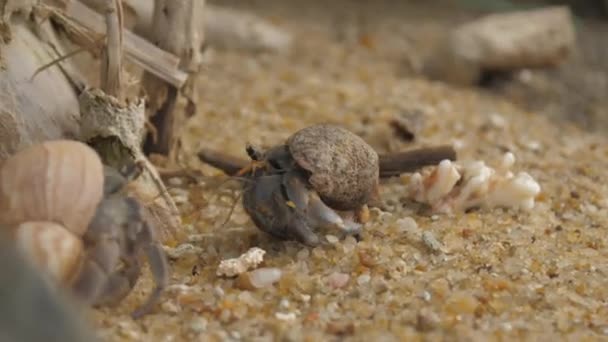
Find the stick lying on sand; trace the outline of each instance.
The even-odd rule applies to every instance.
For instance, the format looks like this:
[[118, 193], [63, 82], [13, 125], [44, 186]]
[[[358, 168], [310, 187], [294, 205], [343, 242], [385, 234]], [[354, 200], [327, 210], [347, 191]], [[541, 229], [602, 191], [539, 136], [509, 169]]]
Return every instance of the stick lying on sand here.
[[[429, 147], [414, 149], [408, 151], [383, 154], [379, 154], [380, 173], [380, 177], [386, 178], [396, 176], [405, 173], [413, 172], [423, 167], [437, 164], [443, 160], [447, 159], [452, 161], [456, 160], [456, 153], [452, 146], [445, 146]], [[234, 175], [249, 164], [248, 160], [232, 156], [219, 151], [208, 149], [202, 149], [198, 154], [199, 159], [203, 162], [208, 164], [223, 171], [229, 175]]]

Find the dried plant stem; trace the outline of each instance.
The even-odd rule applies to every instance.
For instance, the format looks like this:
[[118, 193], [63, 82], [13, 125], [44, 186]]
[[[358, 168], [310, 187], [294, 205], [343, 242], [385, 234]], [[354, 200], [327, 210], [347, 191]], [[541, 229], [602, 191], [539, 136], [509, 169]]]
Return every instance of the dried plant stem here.
[[122, 66], [123, 44], [123, 25], [122, 0], [106, 0], [105, 16], [107, 37], [106, 46], [102, 53], [101, 76], [101, 87], [107, 94], [115, 97], [122, 101]]

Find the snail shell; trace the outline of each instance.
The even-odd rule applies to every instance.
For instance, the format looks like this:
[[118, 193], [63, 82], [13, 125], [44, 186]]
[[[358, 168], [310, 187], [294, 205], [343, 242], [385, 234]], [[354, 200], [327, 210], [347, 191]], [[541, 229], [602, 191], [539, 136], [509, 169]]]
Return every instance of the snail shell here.
[[291, 155], [300, 167], [310, 172], [309, 182], [328, 206], [338, 210], [351, 210], [356, 209], [367, 203], [377, 191], [379, 179], [379, 158], [377, 152], [361, 138], [348, 130], [337, 126], [326, 124], [320, 124], [307, 127], [293, 134], [287, 141]]
[[28, 147], [6, 160], [0, 171], [0, 224], [14, 226], [27, 222], [54, 222], [64, 227], [79, 237], [83, 235], [94, 215], [97, 207], [103, 196], [103, 165], [97, 153], [84, 143], [67, 140], [58, 140], [46, 142]]
[[24, 251], [26, 256], [36, 265], [47, 271], [51, 278], [61, 283], [71, 283], [78, 273], [80, 269], [83, 251], [83, 245], [82, 240], [71, 233], [60, 225], [50, 222], [27, 222], [19, 225], [13, 232], [15, 241], [18, 249]]

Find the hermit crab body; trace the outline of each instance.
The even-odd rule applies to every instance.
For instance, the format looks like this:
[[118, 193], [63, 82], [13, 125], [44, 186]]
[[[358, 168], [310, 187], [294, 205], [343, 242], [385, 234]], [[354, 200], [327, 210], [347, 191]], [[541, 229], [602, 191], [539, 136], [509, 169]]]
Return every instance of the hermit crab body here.
[[144, 208], [133, 198], [125, 196], [120, 192], [128, 180], [116, 170], [104, 166], [94, 150], [81, 142], [60, 140], [47, 142], [27, 148], [7, 160], [0, 170], [0, 224], [15, 240], [20, 250], [36, 265], [45, 271], [53, 281], [72, 289], [75, 295], [86, 302], [96, 305], [116, 303], [130, 292], [140, 275], [139, 253], [143, 251], [147, 255], [157, 287], [144, 305], [134, 312], [134, 316], [139, 316], [147, 312], [157, 300], [168, 279], [168, 265], [163, 251], [145, 217]]
[[252, 161], [243, 160], [204, 148], [198, 154], [199, 158], [231, 175], [246, 177], [243, 198], [243, 207], [259, 229], [282, 239], [294, 239], [309, 245], [319, 244], [319, 239], [315, 232], [320, 228], [337, 228], [347, 234], [357, 234], [368, 219], [367, 205], [377, 200], [380, 178], [397, 176], [403, 173], [412, 172], [429, 165], [434, 165], [445, 159], [455, 160], [456, 154], [452, 146], [423, 147], [402, 152], [379, 154], [361, 138], [345, 129], [334, 125], [320, 124], [304, 128], [290, 136], [285, 143], [263, 150], [248, 145], [247, 151]]
[[258, 228], [278, 237], [296, 239], [306, 244], [314, 245], [320, 242], [314, 231], [322, 227], [336, 227], [349, 234], [358, 233], [363, 222], [357, 221], [355, 212], [364, 210], [366, 204], [377, 192], [379, 177], [379, 159], [377, 153], [358, 136], [342, 128], [332, 125], [322, 124], [305, 128], [292, 135], [285, 144], [263, 151], [248, 146], [248, 153], [254, 161], [253, 166], [244, 170], [250, 171], [254, 182], [246, 188], [243, 198], [243, 206]]

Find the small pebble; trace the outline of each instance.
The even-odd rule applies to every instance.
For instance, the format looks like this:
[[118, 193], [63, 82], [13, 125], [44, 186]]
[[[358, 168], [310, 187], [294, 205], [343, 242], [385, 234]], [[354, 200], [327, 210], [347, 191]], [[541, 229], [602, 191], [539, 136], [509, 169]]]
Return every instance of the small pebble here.
[[204, 332], [207, 328], [208, 324], [208, 322], [205, 318], [201, 317], [194, 317], [190, 322], [189, 327], [192, 332], [196, 333], [200, 333]]
[[132, 320], [125, 320], [123, 321], [119, 321], [118, 324], [119, 330], [121, 335], [130, 339], [135, 340], [140, 340], [141, 338], [140, 334], [138, 333], [134, 324]]
[[328, 285], [335, 289], [341, 288], [347, 285], [348, 281], [349, 281], [350, 277], [348, 274], [337, 272], [333, 273], [327, 277], [327, 281]]
[[360, 285], [368, 284], [370, 282], [371, 278], [369, 274], [367, 273], [365, 273], [361, 275], [357, 278], [357, 283]]
[[174, 187], [183, 185], [183, 180], [181, 178], [177, 177], [173, 177], [168, 180], [168, 184], [171, 186], [175, 186]]
[[538, 151], [542, 148], [541, 144], [537, 141], [528, 141], [524, 143], [524, 145], [525, 147], [532, 151]]
[[329, 243], [333, 244], [337, 244], [339, 241], [339, 240], [336, 236], [332, 235], [326, 235], [326, 238]]
[[290, 303], [288, 299], [284, 298], [280, 300], [279, 307], [283, 309], [288, 309], [290, 305]]
[[282, 275], [282, 271], [277, 268], [261, 268], [256, 270], [241, 274], [238, 279], [237, 286], [242, 289], [249, 290], [253, 290], [266, 287], [271, 285], [279, 281]]
[[184, 196], [180, 196], [172, 195], [173, 201], [177, 204], [183, 204], [188, 202], [189, 201], [188, 197]]
[[215, 286], [213, 290], [214, 294], [218, 297], [223, 297], [225, 295], [225, 291], [219, 286]]
[[424, 231], [426, 232], [423, 232], [421, 237], [423, 242], [427, 248], [428, 248], [433, 252], [442, 252], [442, 245], [436, 238], [433, 233], [429, 231]]
[[490, 122], [493, 127], [498, 128], [503, 128], [506, 126], [507, 122], [505, 118], [501, 115], [497, 113], [494, 113], [490, 115]]
[[420, 331], [427, 332], [436, 329], [439, 325], [441, 321], [440, 317], [433, 311], [426, 309], [422, 309], [417, 316], [416, 328]]
[[402, 232], [410, 234], [414, 234], [418, 230], [418, 226], [416, 222], [413, 218], [409, 217], [404, 217], [406, 218], [401, 218], [397, 220], [396, 224], [399, 230]]
[[179, 313], [181, 310], [181, 308], [174, 302], [170, 300], [169, 300], [167, 301], [166, 301], [161, 304], [161, 307], [165, 312], [175, 314]]
[[299, 260], [305, 260], [309, 258], [310, 254], [309, 249], [305, 248], [304, 248], [297, 252], [296, 257]]
[[294, 321], [296, 318], [296, 314], [292, 312], [286, 313], [277, 312], [276, 314], [275, 312], [275, 317], [280, 320], [285, 321]]

